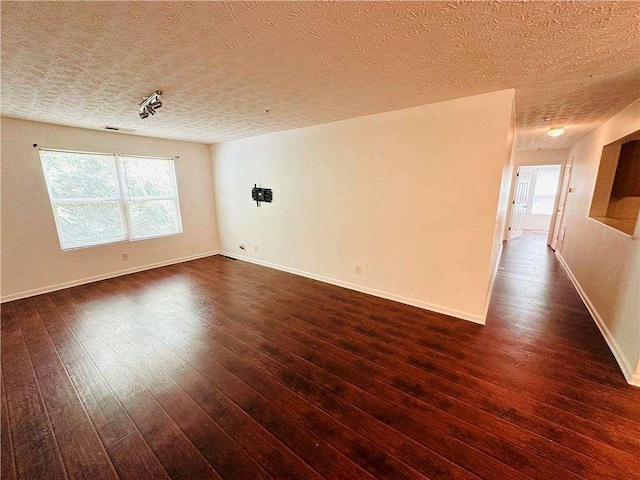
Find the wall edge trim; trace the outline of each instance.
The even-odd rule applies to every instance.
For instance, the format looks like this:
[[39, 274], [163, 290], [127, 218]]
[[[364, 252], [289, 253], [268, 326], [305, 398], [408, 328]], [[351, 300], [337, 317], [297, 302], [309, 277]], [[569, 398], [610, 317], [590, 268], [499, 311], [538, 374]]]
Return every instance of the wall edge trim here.
[[453, 309], [446, 307], [383, 291], [320, 275], [289, 267], [225, 251], [220, 251], [219, 254], [239, 260], [278, 270], [308, 278], [359, 292], [409, 305], [464, 320], [481, 325], [485, 325], [485, 319], [483, 316]]
[[7, 295], [0, 297], [0, 303], [3, 303], [30, 297], [77, 286], [117, 277], [129, 274], [184, 262], [219, 254], [219, 251], [210, 251], [153, 263], [93, 276], [71, 281], [60, 283]]
[[624, 377], [629, 384], [640, 388], [640, 376], [634, 374], [633, 368], [620, 347], [593, 304], [580, 284], [567, 263], [560, 253], [556, 251], [555, 254], [574, 286], [605, 340], [609, 348], [614, 356]]
[[497, 276], [498, 271], [500, 267], [500, 262], [503, 251], [504, 245], [504, 241], [501, 240], [497, 257], [496, 264], [493, 270], [490, 283], [486, 300], [483, 312], [483, 324], [486, 323], [486, 319], [489, 311], [490, 303], [491, 298]]

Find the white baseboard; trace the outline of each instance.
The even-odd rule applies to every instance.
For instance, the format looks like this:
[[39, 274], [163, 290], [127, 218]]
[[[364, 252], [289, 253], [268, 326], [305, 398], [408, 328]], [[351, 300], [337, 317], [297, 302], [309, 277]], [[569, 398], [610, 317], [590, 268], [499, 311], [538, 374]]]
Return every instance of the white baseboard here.
[[175, 264], [206, 257], [218, 254], [218, 251], [211, 251], [164, 261], [131, 268], [108, 273], [56, 284], [3, 296], [0, 299], [0, 303], [2, 303], [38, 295], [85, 284], [129, 274]]
[[640, 387], [640, 375], [634, 373], [634, 367], [629, 361], [593, 304], [579, 283], [577, 279], [560, 253], [556, 251], [556, 255], [591, 315], [613, 354], [625, 378], [629, 384]]
[[367, 294], [439, 313], [458, 318], [479, 324], [484, 324], [486, 320], [482, 316], [437, 305], [391, 293], [327, 277], [296, 269], [229, 252], [221, 251], [220, 254], [236, 259], [297, 275]]

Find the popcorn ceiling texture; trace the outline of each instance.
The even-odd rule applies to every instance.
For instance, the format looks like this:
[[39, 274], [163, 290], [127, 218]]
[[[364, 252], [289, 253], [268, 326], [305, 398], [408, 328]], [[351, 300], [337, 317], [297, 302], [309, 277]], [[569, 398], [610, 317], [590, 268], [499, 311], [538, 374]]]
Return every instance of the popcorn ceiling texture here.
[[[522, 149], [567, 147], [640, 96], [640, 2], [531, 2], [356, 2], [348, 3], [274, 2], [261, 3], [137, 2], [2, 2], [2, 115], [80, 127], [101, 128], [106, 125], [135, 129], [143, 135], [211, 143], [327, 122], [509, 88], [516, 88], [517, 147]], [[157, 88], [163, 90], [163, 108], [154, 116], [142, 121], [136, 112], [139, 101]], [[554, 139], [545, 134], [552, 125], [566, 125], [567, 134]]]

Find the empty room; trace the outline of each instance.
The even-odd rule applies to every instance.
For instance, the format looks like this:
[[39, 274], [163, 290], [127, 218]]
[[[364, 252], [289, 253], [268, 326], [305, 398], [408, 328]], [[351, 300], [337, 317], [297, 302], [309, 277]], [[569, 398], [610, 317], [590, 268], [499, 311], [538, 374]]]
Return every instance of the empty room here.
[[398, 2], [1, 1], [0, 246], [1, 379], [0, 472], [1, 479], [150, 479], [337, 480], [498, 479], [511, 480], [640, 479], [640, 1], [518, 1]]

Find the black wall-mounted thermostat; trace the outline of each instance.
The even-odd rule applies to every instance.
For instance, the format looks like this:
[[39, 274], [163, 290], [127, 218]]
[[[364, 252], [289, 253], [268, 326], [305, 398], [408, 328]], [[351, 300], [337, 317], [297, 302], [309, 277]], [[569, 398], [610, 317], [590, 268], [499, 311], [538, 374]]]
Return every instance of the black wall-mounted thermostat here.
[[272, 190], [267, 188], [259, 188], [255, 183], [252, 192], [252, 198], [256, 203], [259, 208], [261, 202], [271, 203], [273, 198]]

